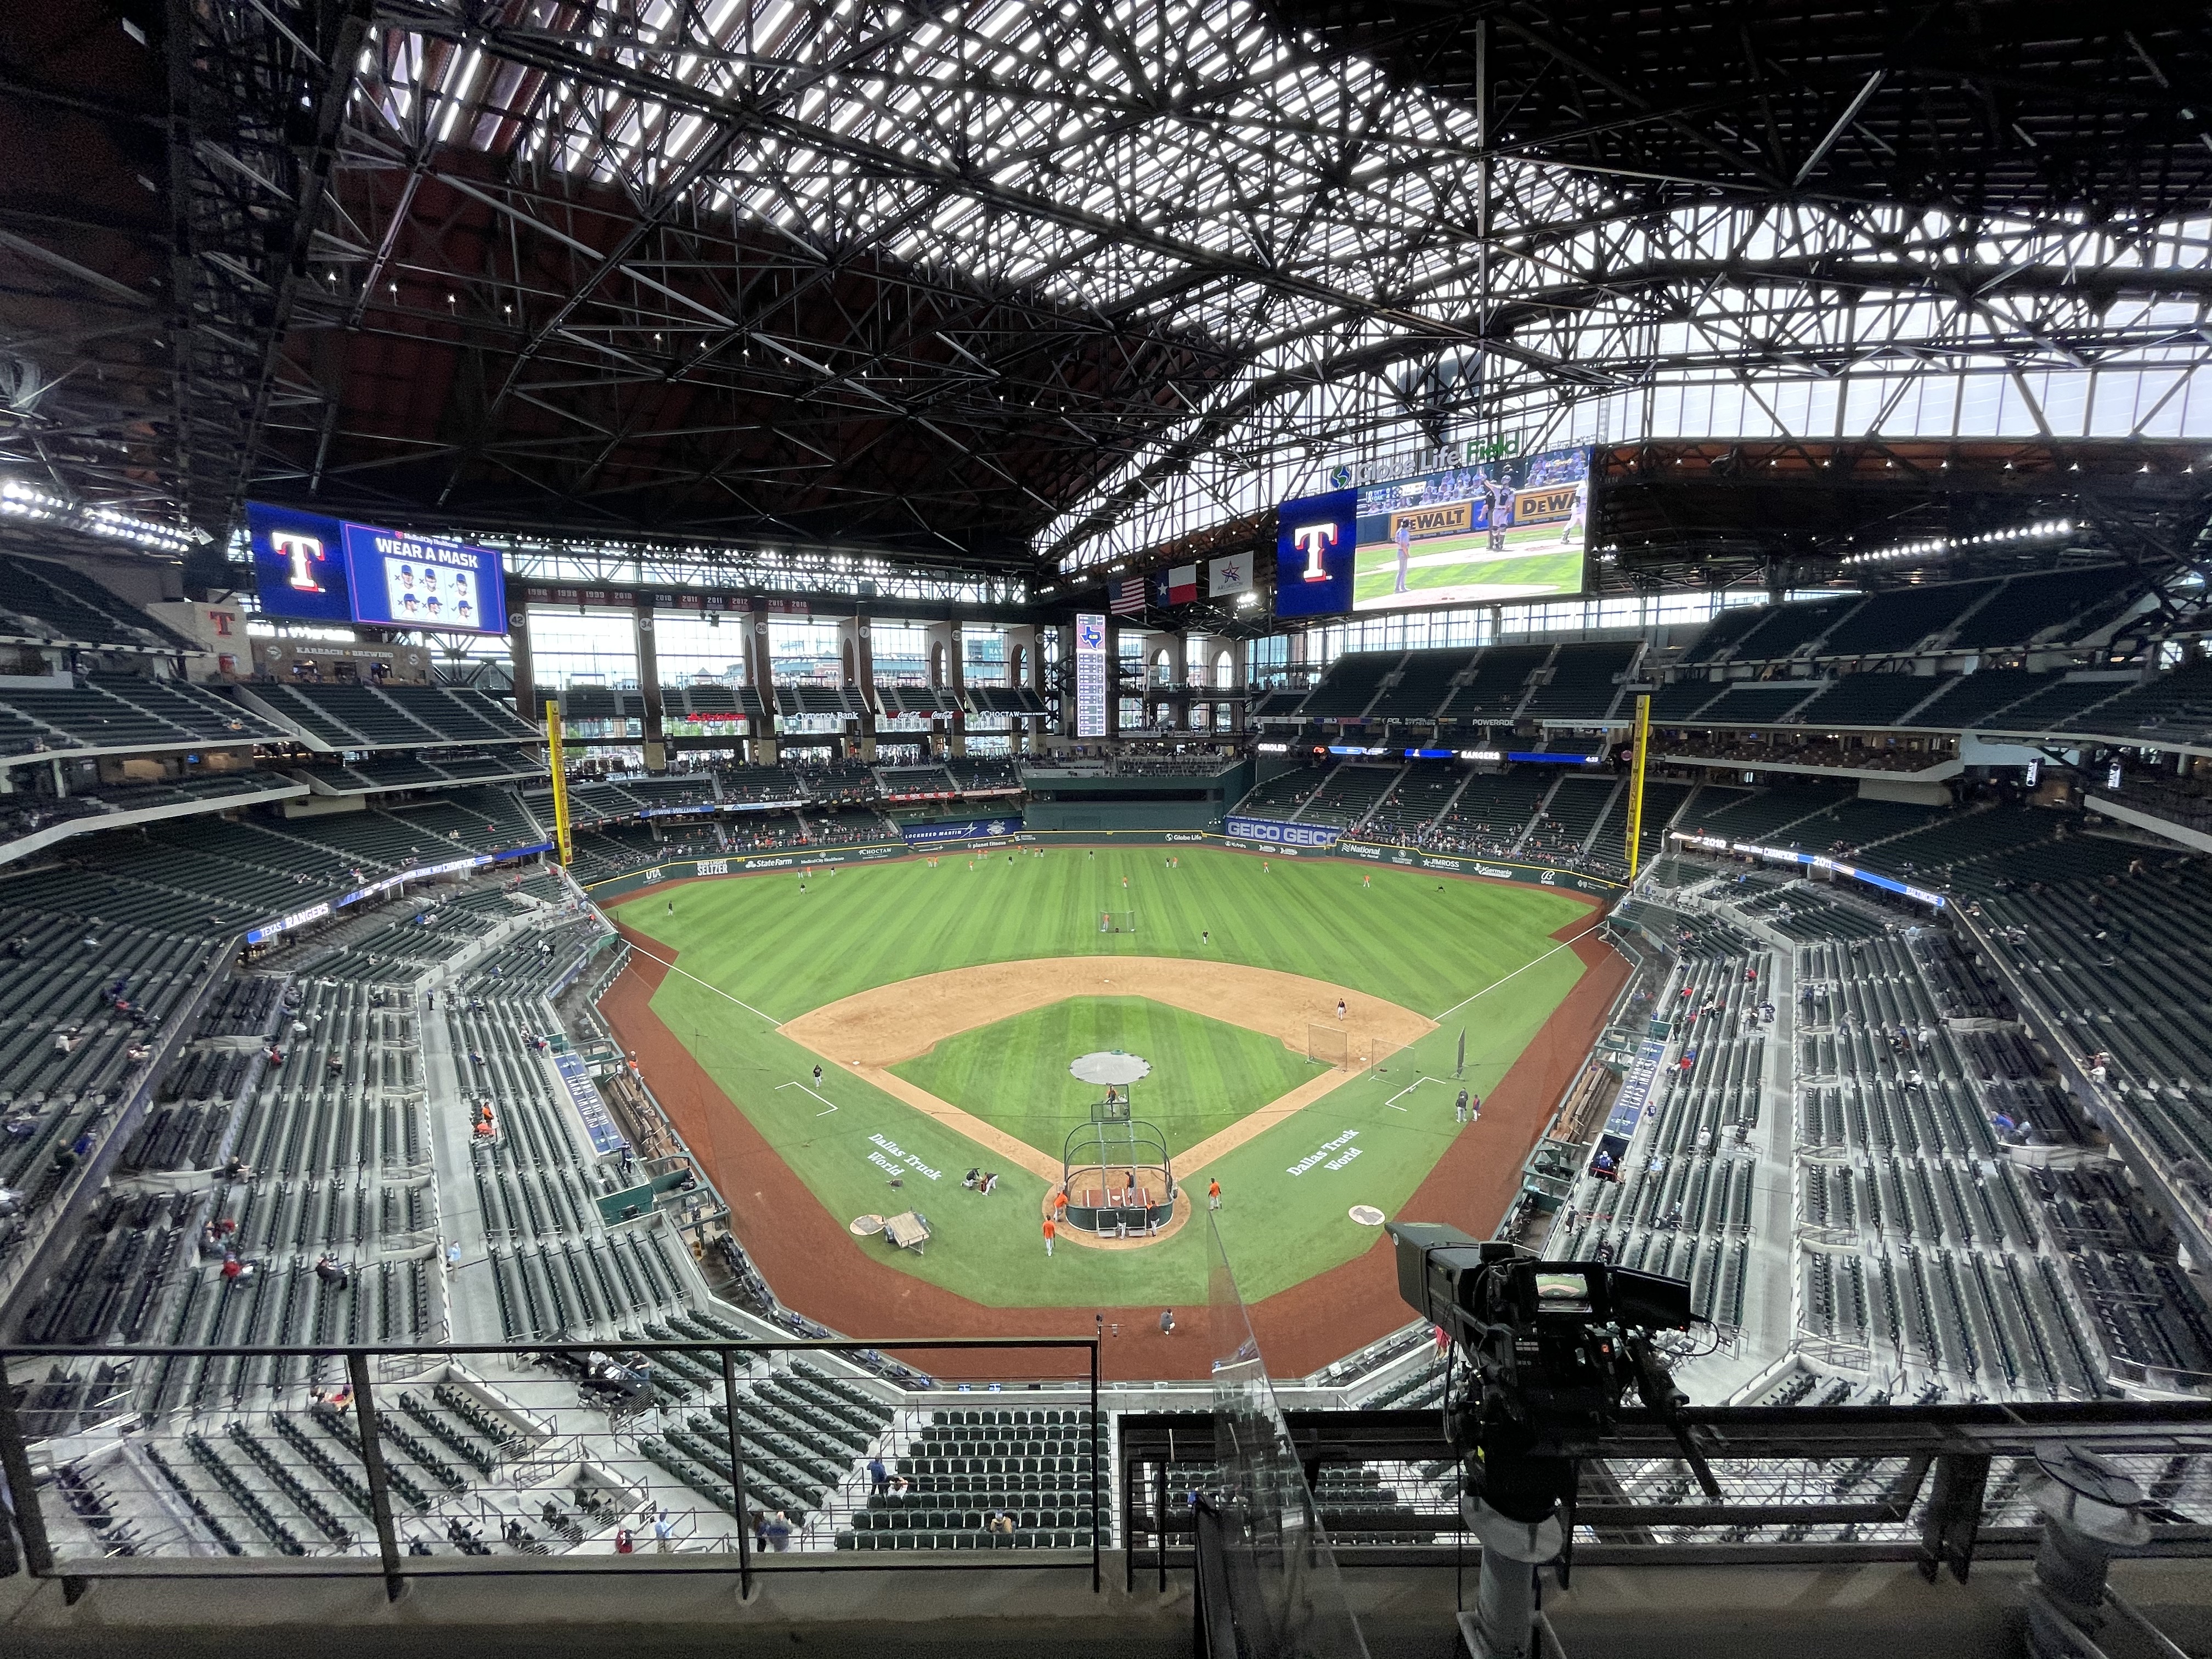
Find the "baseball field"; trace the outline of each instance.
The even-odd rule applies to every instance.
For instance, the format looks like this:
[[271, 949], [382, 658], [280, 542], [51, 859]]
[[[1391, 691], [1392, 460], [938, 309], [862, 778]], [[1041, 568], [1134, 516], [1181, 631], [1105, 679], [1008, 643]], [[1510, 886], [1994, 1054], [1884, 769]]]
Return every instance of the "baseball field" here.
[[[1585, 902], [1542, 888], [1197, 848], [1053, 847], [693, 882], [630, 896], [616, 914], [647, 961], [618, 1030], [689, 1050], [646, 1075], [731, 1198], [739, 1233], [787, 1300], [848, 1331], [908, 1304], [887, 1279], [1001, 1310], [1120, 1310], [1200, 1304], [1206, 1293], [1203, 1218], [1115, 1248], [1061, 1237], [1048, 1259], [1040, 1226], [1069, 1130], [1086, 1123], [1099, 1090], [1069, 1075], [1078, 1055], [1118, 1048], [1150, 1063], [1134, 1090], [1134, 1115], [1163, 1130], [1187, 1194], [1222, 1184], [1221, 1232], [1248, 1302], [1278, 1295], [1374, 1251], [1379, 1231], [1347, 1213], [1359, 1205], [1395, 1216], [1457, 1146], [1485, 1190], [1504, 1191], [1540, 1121], [1531, 1104], [1552, 1082], [1522, 1090], [1509, 1121], [1456, 1122], [1458, 1089], [1489, 1097], [1584, 976], [1589, 950], [1565, 944], [1595, 921]], [[918, 1254], [848, 1224], [912, 1209], [927, 1217], [932, 1237]], [[805, 1261], [778, 1273], [778, 1246], [804, 1237]], [[971, 1168], [999, 1175], [988, 1196], [963, 1187]], [[1106, 911], [1132, 915], [1134, 932], [1100, 933]], [[836, 1305], [848, 1287], [863, 1312]]]
[[1406, 574], [1407, 592], [1397, 592], [1398, 552], [1388, 539], [1361, 542], [1355, 555], [1354, 604], [1358, 609], [1480, 602], [1581, 592], [1584, 583], [1584, 550], [1579, 538], [1563, 545], [1558, 522], [1509, 529], [1504, 551], [1490, 551], [1485, 531], [1416, 540], [1413, 544]]

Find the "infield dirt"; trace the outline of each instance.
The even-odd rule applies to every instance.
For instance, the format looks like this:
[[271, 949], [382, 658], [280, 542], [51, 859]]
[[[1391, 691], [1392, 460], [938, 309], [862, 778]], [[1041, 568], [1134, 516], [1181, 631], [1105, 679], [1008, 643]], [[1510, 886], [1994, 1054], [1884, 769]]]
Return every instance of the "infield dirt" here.
[[[1345, 988], [1283, 972], [1234, 963], [1165, 957], [1061, 957], [987, 964], [932, 974], [867, 990], [809, 1012], [783, 1024], [781, 1034], [1050, 1182], [1060, 1179], [1058, 1161], [890, 1071], [946, 1037], [1071, 998], [1096, 995], [1139, 996], [1276, 1037], [1294, 1052], [1305, 1054], [1310, 1025], [1338, 1026], [1338, 1003], [1345, 1005], [1344, 1028], [1369, 1042], [1401, 1048], [1436, 1029], [1434, 1022], [1389, 1002]], [[1178, 1180], [1194, 1181], [1205, 1166], [1317, 1099], [1345, 1079], [1334, 1070], [1315, 1078], [1175, 1157]]]
[[[1206, 1306], [1178, 1306], [1174, 1335], [1158, 1332], [1159, 1307], [988, 1307], [871, 1258], [760, 1134], [650, 1006], [667, 968], [641, 952], [666, 947], [624, 927], [623, 933], [639, 947], [601, 1004], [605, 1013], [731, 1206], [734, 1231], [786, 1304], [837, 1329], [896, 1349], [900, 1336], [1091, 1336], [1096, 1318], [1106, 1324], [1105, 1374], [1115, 1378], [1206, 1378], [1218, 1351]], [[1455, 1138], [1400, 1212], [1488, 1236], [1519, 1187], [1519, 1167], [1585, 1056], [1628, 969], [1621, 957], [1592, 936], [1572, 944], [1587, 970], [1489, 1096], [1480, 1121]], [[1389, 1241], [1380, 1235], [1362, 1255], [1253, 1304], [1251, 1322], [1275, 1376], [1301, 1376], [1401, 1326], [1412, 1316], [1399, 1298]], [[1042, 1372], [1011, 1358], [911, 1351], [914, 1364], [956, 1379]], [[1567, 941], [1590, 927], [1587, 911], [1551, 934]], [[1085, 962], [1099, 977], [1133, 958]], [[1158, 996], [1160, 992], [1116, 984], [1112, 990]], [[1027, 975], [1036, 964], [1018, 962], [1008, 971]], [[1002, 1004], [989, 1018], [1016, 1012]], [[920, 981], [888, 988], [905, 993]]]

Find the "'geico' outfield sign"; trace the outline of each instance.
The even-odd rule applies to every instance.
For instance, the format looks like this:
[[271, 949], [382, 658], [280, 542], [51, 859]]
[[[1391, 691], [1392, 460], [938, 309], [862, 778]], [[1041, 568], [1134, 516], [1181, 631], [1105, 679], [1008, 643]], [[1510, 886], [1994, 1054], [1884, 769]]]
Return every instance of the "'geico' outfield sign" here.
[[1333, 846], [1340, 839], [1341, 830], [1334, 826], [1231, 816], [1228, 820], [1225, 833], [1231, 837], [1277, 846], [1323, 848]]

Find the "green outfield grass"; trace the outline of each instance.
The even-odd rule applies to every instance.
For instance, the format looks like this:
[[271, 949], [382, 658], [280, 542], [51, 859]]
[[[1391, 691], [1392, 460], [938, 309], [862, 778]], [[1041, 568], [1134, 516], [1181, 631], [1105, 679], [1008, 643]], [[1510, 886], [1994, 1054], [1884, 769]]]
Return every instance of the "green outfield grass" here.
[[1079, 1055], [1115, 1048], [1146, 1059], [1153, 1069], [1133, 1090], [1135, 1116], [1162, 1129], [1171, 1152], [1192, 1146], [1246, 1115], [1298, 1087], [1324, 1069], [1267, 1036], [1141, 998], [1082, 997], [1038, 1009], [939, 1041], [929, 1053], [891, 1068], [898, 1074], [1054, 1158], [1061, 1157], [1069, 1132], [1088, 1122], [1102, 1090], [1072, 1077], [1068, 1063]]
[[1416, 556], [1463, 550], [1469, 556], [1466, 560], [1438, 564], [1414, 564], [1408, 571], [1408, 593], [1395, 596], [1396, 553], [1392, 544], [1363, 544], [1357, 552], [1353, 592], [1355, 605], [1395, 598], [1398, 603], [1436, 603], [1440, 596], [1468, 595], [1474, 590], [1508, 589], [1528, 594], [1580, 592], [1583, 585], [1583, 549], [1580, 541], [1562, 548], [1557, 543], [1558, 526], [1549, 525], [1508, 532], [1506, 557], [1488, 553], [1484, 535], [1437, 539], [1414, 544]]
[[[1248, 1297], [1270, 1295], [1356, 1255], [1376, 1237], [1346, 1217], [1356, 1202], [1395, 1212], [1451, 1141], [1453, 1091], [1434, 1079], [1449, 1074], [1458, 1030], [1467, 1030], [1468, 1085], [1486, 1094], [1581, 976], [1580, 960], [1546, 936], [1583, 914], [1581, 905], [1541, 888], [1436, 879], [1417, 872], [1178, 848], [1182, 868], [1165, 869], [1166, 848], [1054, 849], [1042, 858], [947, 854], [933, 870], [919, 860], [806, 873], [743, 877], [638, 894], [617, 907], [623, 921], [681, 953], [654, 1000], [654, 1010], [834, 1216], [919, 1206], [937, 1234], [925, 1256], [867, 1245], [900, 1269], [993, 1305], [1126, 1305], [1203, 1299], [1206, 1267], [1200, 1229], [1142, 1251], [1111, 1253], [1069, 1247], [1046, 1261], [1037, 1228], [1044, 1182], [1013, 1170], [988, 1199], [960, 1189], [960, 1175], [980, 1160], [975, 1144], [848, 1073], [830, 1073], [817, 1098], [810, 1078], [816, 1056], [776, 1030], [778, 1022], [858, 991], [966, 964], [1058, 956], [1158, 955], [1249, 963], [1343, 984], [1443, 1020], [1437, 1032], [1395, 1056], [1388, 1075], [1357, 1075], [1214, 1166], [1230, 1199], [1222, 1220]], [[1135, 935], [1097, 933], [1098, 910], [1134, 909]]]

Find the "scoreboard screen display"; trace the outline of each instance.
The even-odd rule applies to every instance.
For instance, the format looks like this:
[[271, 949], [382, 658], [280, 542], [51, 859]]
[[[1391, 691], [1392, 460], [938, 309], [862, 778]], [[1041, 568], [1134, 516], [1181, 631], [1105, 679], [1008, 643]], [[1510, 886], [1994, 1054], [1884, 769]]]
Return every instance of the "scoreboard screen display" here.
[[1352, 599], [1356, 611], [1577, 594], [1584, 590], [1592, 451], [1585, 447], [1477, 463], [1364, 487], [1358, 490]]
[[260, 608], [265, 615], [303, 620], [355, 623], [437, 632], [503, 635], [507, 624], [501, 561], [497, 552], [457, 541], [391, 530], [259, 503], [247, 503], [247, 517]]

